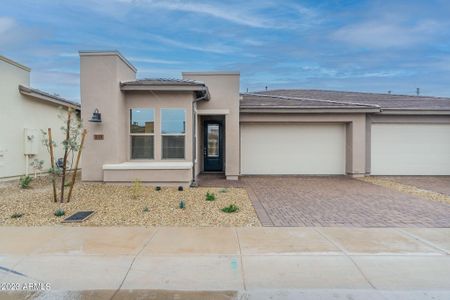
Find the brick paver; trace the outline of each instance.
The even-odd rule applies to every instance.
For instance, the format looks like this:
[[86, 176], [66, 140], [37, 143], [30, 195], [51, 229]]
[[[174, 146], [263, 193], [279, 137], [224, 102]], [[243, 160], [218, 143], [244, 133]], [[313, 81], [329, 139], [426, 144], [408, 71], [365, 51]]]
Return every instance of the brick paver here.
[[268, 226], [344, 226], [367, 227], [450, 227], [450, 205], [443, 203], [419, 198], [383, 187], [343, 176], [322, 177], [308, 176], [250, 176], [242, 178], [237, 182], [228, 182], [217, 177], [202, 180], [200, 185], [221, 186], [227, 185], [247, 188], [258, 215], [263, 225]]
[[403, 184], [411, 185], [421, 189], [427, 190], [443, 194], [450, 196], [450, 176], [385, 176], [383, 178], [397, 182]]

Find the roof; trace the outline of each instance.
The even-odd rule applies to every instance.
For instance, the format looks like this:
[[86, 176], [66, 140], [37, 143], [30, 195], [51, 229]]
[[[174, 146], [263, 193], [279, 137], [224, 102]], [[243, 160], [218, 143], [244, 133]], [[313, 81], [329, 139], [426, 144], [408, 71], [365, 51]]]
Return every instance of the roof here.
[[8, 58], [4, 56], [0, 55], [0, 60], [17, 67], [22, 69], [28, 72], [32, 71], [31, 70], [29, 67], [23, 65]]
[[[284, 90], [274, 90], [258, 92], [254, 94], [242, 94], [241, 107], [250, 104], [262, 107], [269, 105], [277, 108], [280, 104], [284, 106], [287, 100], [293, 103], [297, 103], [298, 107], [308, 107], [312, 104], [320, 106], [331, 100], [334, 106], [341, 105], [351, 105], [349, 107], [362, 106], [378, 108], [384, 111], [398, 111], [402, 110], [423, 111], [450, 111], [450, 98], [439, 97], [419, 96], [385, 94], [354, 92], [319, 90], [288, 89]], [[254, 95], [260, 96], [260, 102], [256, 104]], [[275, 101], [280, 97], [286, 99], [282, 101]], [[271, 100], [267, 99], [267, 96], [274, 97]]]
[[72, 108], [77, 110], [81, 110], [81, 105], [78, 103], [70, 101], [59, 96], [50, 94], [37, 89], [35, 89], [21, 85], [19, 85], [19, 89], [20, 93], [34, 98], [52, 103], [63, 106]]
[[132, 81], [121, 82], [121, 90], [140, 90], [177, 91], [206, 91], [207, 89], [206, 85], [202, 82], [197, 81], [193, 80], [182, 79], [166, 78], [148, 78]]

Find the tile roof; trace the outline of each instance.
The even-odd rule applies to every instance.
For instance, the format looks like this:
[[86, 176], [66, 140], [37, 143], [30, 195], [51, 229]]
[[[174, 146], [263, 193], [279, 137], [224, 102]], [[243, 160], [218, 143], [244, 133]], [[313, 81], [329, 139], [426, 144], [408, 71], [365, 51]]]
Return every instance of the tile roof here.
[[277, 95], [255, 94], [251, 94], [247, 93], [241, 95], [240, 107], [243, 108], [321, 108], [319, 109], [332, 108], [357, 109], [378, 108], [376, 105], [371, 105], [352, 103], [347, 103], [328, 100], [307, 99], [293, 98], [286, 96]]
[[[297, 102], [299, 107], [307, 107], [315, 101], [324, 102], [323, 106], [328, 101], [332, 101], [336, 105], [339, 103], [343, 105], [359, 106], [378, 107], [384, 110], [450, 110], [450, 98], [439, 97], [417, 96], [371, 93], [353, 92], [318, 90], [311, 90], [295, 89], [283, 90], [274, 90], [257, 92], [253, 94], [242, 94], [241, 106], [251, 105], [263, 107], [268, 106], [276, 107], [279, 105], [283, 106], [287, 103], [292, 103], [292, 105]], [[273, 98], [261, 97], [257, 98], [253, 95], [270, 96]]]
[[138, 79], [140, 80], [122, 82], [120, 86], [135, 86], [139, 85], [144, 86], [162, 86], [160, 85], [169, 86], [205, 86], [205, 84], [201, 82], [193, 80], [182, 79], [168, 78], [146, 78], [144, 79]]
[[21, 85], [19, 85], [19, 91], [23, 94], [46, 101], [55, 103], [64, 106], [70, 107], [78, 110], [82, 109], [80, 103], [74, 102], [61, 97], [58, 95], [51, 94], [40, 90], [28, 87]]

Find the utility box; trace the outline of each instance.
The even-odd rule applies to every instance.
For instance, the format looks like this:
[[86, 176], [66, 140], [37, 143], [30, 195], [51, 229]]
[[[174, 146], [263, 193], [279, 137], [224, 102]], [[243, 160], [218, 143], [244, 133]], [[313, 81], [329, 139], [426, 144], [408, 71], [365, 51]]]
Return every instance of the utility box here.
[[40, 139], [40, 137], [39, 130], [37, 129], [24, 128], [24, 155], [37, 155], [39, 151]]

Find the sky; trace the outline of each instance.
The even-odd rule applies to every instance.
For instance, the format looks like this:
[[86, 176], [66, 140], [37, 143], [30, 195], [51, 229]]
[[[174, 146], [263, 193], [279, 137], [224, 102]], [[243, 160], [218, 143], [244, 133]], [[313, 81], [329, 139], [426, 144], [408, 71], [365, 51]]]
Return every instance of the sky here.
[[138, 68], [138, 78], [158, 77], [180, 78], [182, 71], [241, 71], [241, 92], [283, 88], [321, 89], [406, 94], [415, 94], [418, 87], [423, 95], [450, 96], [450, 0], [388, 0], [348, 1], [328, 0], [294, 1], [284, 0], [209, 1], [107, 0], [50, 1], [2, 0], [0, 11], [0, 54], [32, 68], [31, 86], [79, 102], [79, 50], [118, 50]]

